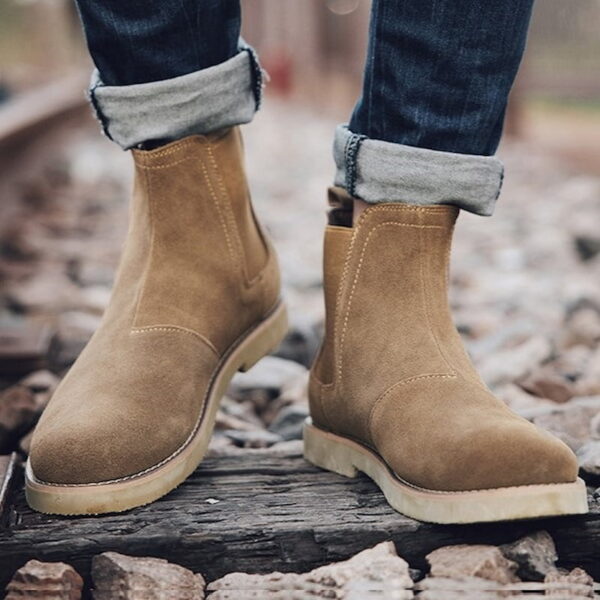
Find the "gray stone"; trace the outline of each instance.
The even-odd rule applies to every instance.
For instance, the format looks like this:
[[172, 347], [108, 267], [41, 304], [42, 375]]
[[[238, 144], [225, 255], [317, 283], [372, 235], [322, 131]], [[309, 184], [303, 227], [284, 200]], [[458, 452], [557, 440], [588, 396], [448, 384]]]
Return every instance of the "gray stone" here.
[[512, 543], [501, 546], [500, 550], [506, 558], [518, 564], [518, 569], [517, 574], [522, 580], [543, 581], [546, 575], [556, 570], [555, 564], [558, 558], [553, 539], [546, 531], [541, 530], [532, 534], [519, 539]]
[[303, 441], [301, 440], [291, 440], [279, 442], [275, 444], [267, 449], [270, 456], [302, 456], [304, 448]]
[[228, 414], [221, 410], [219, 410], [216, 415], [215, 426], [216, 430], [228, 430], [249, 431], [253, 431], [257, 429], [257, 425], [246, 421], [237, 417]]
[[589, 475], [600, 476], [600, 440], [591, 440], [582, 445], [576, 452], [580, 468]]
[[555, 597], [559, 600], [582, 600], [586, 598], [594, 598], [594, 583], [592, 578], [582, 568], [576, 568], [571, 571], [566, 573], [562, 572], [554, 572], [550, 573], [545, 577], [546, 591], [546, 596]]
[[102, 315], [109, 303], [111, 295], [111, 290], [109, 287], [98, 285], [94, 285], [82, 289], [80, 295], [80, 304], [81, 308], [97, 315]]
[[70, 565], [63, 563], [50, 563], [30, 560], [14, 574], [6, 589], [6, 600], [23, 600], [27, 599], [54, 600], [80, 600], [82, 596], [83, 582], [82, 578]]
[[269, 431], [278, 435], [284, 440], [291, 440], [302, 439], [303, 426], [308, 414], [308, 407], [298, 404], [292, 404], [285, 407], [279, 412], [277, 416], [269, 426]]
[[42, 392], [48, 392], [52, 393], [56, 388], [60, 382], [60, 378], [49, 370], [38, 370], [28, 375], [19, 382], [22, 385], [28, 388], [35, 393]]
[[533, 419], [534, 424], [548, 431], [566, 443], [573, 451], [577, 452], [591, 437], [590, 423], [592, 418], [598, 413], [599, 408], [596, 406], [587, 406], [574, 404], [571, 402], [562, 409], [549, 414], [541, 415]]
[[233, 441], [218, 431], [215, 431], [212, 436], [209, 445], [206, 456], [208, 457], [229, 456], [235, 454], [239, 454], [241, 450], [233, 442]]
[[541, 367], [534, 370], [517, 382], [525, 391], [538, 397], [548, 399], [558, 403], [565, 403], [573, 397], [574, 391], [572, 383], [559, 374], [547, 367]]
[[56, 313], [69, 308], [75, 308], [79, 305], [81, 298], [79, 288], [71, 282], [61, 267], [51, 266], [39, 271], [36, 276], [22, 283], [12, 286], [9, 290], [8, 295], [10, 304], [22, 312], [30, 312], [46, 314]]
[[35, 394], [25, 386], [15, 385], [0, 393], [0, 454], [9, 453], [17, 446], [18, 440], [32, 428], [37, 420], [43, 408]]
[[203, 600], [205, 583], [201, 575], [192, 572], [180, 566], [168, 562], [164, 559], [128, 556], [112, 552], [106, 552], [93, 557], [91, 573], [94, 585], [93, 600]]
[[600, 347], [597, 347], [588, 357], [588, 359], [584, 365], [582, 375], [575, 381], [575, 391], [578, 396], [585, 395], [593, 395], [600, 394]]
[[600, 252], [600, 238], [596, 236], [582, 235], [575, 236], [574, 243], [577, 251], [582, 261], [587, 261], [597, 256]]
[[427, 577], [415, 585], [415, 591], [419, 591], [416, 597], [420, 600], [499, 600], [513, 594], [511, 591], [504, 590], [502, 585], [480, 577], [465, 577], [458, 579], [453, 579], [445, 577]]
[[555, 402], [542, 398], [540, 398], [528, 393], [519, 386], [512, 383], [507, 383], [493, 389], [496, 396], [503, 401], [515, 412], [526, 418], [531, 418], [540, 414], [546, 414], [555, 411], [557, 407]]
[[86, 261], [76, 267], [75, 272], [75, 279], [78, 284], [84, 286], [94, 286], [98, 285], [107, 287], [111, 287], [113, 283], [115, 272], [112, 266], [103, 264], [90, 262]]
[[480, 365], [480, 373], [485, 382], [491, 386], [514, 381], [523, 377], [530, 371], [551, 357], [553, 350], [552, 344], [545, 336], [535, 336], [513, 348], [507, 348], [485, 358]]
[[246, 373], [237, 373], [234, 377], [231, 384], [231, 389], [238, 393], [242, 393], [254, 390], [270, 390], [274, 392], [278, 395], [281, 389], [288, 383], [306, 372], [306, 368], [300, 364], [281, 358], [274, 356], [267, 356], [261, 360]]
[[503, 584], [516, 582], [520, 581], [516, 574], [518, 567], [517, 563], [507, 559], [497, 547], [488, 545], [456, 545], [442, 547], [428, 554], [426, 558], [430, 566], [430, 577], [443, 577], [451, 579], [460, 579], [464, 577], [477, 577]]
[[308, 406], [308, 388], [309, 372], [305, 371], [304, 373], [293, 379], [285, 383], [282, 388], [278, 401], [283, 404], [300, 404]]
[[595, 346], [600, 339], [600, 314], [596, 307], [584, 306], [573, 312], [568, 318], [564, 329], [562, 332], [562, 344], [566, 346], [571, 346], [581, 344], [591, 348]]
[[254, 404], [248, 400], [236, 400], [227, 396], [226, 396], [221, 399], [220, 406], [221, 410], [224, 414], [235, 418], [245, 422], [257, 428], [265, 427], [263, 422], [256, 413]]
[[99, 315], [92, 314], [77, 310], [63, 312], [58, 319], [56, 341], [53, 362], [55, 369], [61, 369], [70, 366], [76, 359], [100, 324], [101, 318]]
[[600, 411], [590, 420], [590, 431], [592, 439], [600, 439]]
[[559, 355], [547, 365], [570, 381], [576, 381], [583, 377], [593, 353], [590, 348], [583, 344], [578, 344], [566, 348], [562, 348]]
[[261, 417], [264, 423], [269, 425], [276, 419], [283, 409], [291, 405], [298, 405], [303, 407], [306, 412], [308, 409], [308, 382], [309, 374], [308, 371], [293, 379], [284, 385], [276, 398], [266, 404], [261, 413]]
[[299, 363], [309, 368], [317, 352], [320, 342], [320, 337], [317, 330], [318, 329], [312, 318], [301, 313], [295, 312], [291, 314], [289, 330], [282, 342], [275, 352], [275, 356]]
[[61, 340], [69, 339], [68, 340], [74, 339], [86, 342], [100, 325], [101, 320], [100, 316], [81, 311], [66, 311], [61, 314], [58, 321], [57, 333]]
[[264, 575], [256, 575], [241, 573], [231, 573], [208, 585], [208, 600], [246, 600], [252, 598], [268, 600], [315, 597], [351, 600], [364, 600], [369, 590], [384, 598], [408, 599], [413, 597], [411, 580], [407, 563], [398, 556], [392, 542], [384, 542], [374, 547], [359, 553], [349, 560], [320, 567], [304, 574], [284, 573], [277, 572]]
[[269, 431], [262, 429], [249, 430], [251, 431], [229, 430], [224, 431], [223, 434], [238, 446], [245, 448], [265, 448], [282, 441], [282, 437]]

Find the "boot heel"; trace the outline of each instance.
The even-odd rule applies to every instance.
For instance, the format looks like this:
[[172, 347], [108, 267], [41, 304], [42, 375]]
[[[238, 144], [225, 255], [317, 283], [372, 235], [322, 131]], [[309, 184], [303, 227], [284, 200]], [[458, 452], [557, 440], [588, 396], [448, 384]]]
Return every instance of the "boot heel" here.
[[345, 445], [335, 440], [335, 436], [326, 432], [322, 431], [313, 425], [310, 419], [307, 419], [303, 429], [304, 449], [304, 455], [305, 459], [316, 466], [336, 473], [345, 477], [354, 478], [358, 476], [358, 471], [353, 463], [351, 449]]
[[243, 361], [238, 368], [239, 371], [246, 372], [256, 364], [260, 359], [274, 351], [284, 338], [288, 330], [288, 324], [287, 313], [285, 305], [281, 304], [256, 330], [253, 334], [252, 339], [249, 339], [243, 356]]

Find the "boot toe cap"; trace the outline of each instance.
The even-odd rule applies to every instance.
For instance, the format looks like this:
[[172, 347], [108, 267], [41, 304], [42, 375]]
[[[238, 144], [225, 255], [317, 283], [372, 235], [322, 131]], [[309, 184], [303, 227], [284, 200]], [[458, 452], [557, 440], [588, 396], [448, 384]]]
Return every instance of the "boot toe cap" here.
[[578, 470], [577, 459], [571, 450], [559, 440], [533, 427], [524, 427], [519, 423], [509, 427], [481, 428], [480, 432], [464, 435], [462, 439], [442, 440], [431, 445], [428, 460], [423, 458], [408, 465], [404, 456], [393, 451], [389, 455], [389, 464], [399, 476], [423, 488], [444, 491], [467, 491], [519, 486], [569, 483], [577, 480]]
[[571, 483], [577, 480], [578, 464], [576, 456], [563, 442], [513, 413], [502, 403], [480, 388], [463, 385], [454, 391], [454, 384], [446, 384], [444, 393], [432, 394], [425, 391], [414, 395], [411, 402], [404, 401], [402, 419], [392, 401], [381, 413], [375, 436], [376, 446], [386, 462], [398, 476], [415, 485], [428, 489], [444, 491], [466, 491], [518, 486]]
[[55, 393], [36, 428], [31, 444], [30, 465], [35, 477], [43, 482], [67, 485], [105, 482], [132, 476], [155, 466], [166, 459], [184, 443], [197, 423], [206, 390], [217, 361], [212, 351], [193, 336], [157, 330], [143, 335], [127, 336], [121, 339], [119, 348], [111, 354], [105, 349], [101, 354], [88, 346]]
[[115, 428], [114, 424], [103, 426], [100, 421], [83, 424], [79, 424], [76, 428], [66, 425], [34, 435], [29, 458], [31, 468], [36, 479], [46, 483], [66, 485], [89, 484], [111, 481], [132, 476], [152, 467], [170, 455], [177, 447], [176, 437], [169, 443], [158, 439], [152, 443], [140, 443], [140, 440], [153, 440], [151, 433], [129, 428], [128, 433]]

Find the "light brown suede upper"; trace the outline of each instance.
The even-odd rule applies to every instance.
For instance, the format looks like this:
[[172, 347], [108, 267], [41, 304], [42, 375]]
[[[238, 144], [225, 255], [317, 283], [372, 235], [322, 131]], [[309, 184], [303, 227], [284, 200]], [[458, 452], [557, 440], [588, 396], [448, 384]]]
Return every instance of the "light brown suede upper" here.
[[[533, 484], [575, 482], [578, 470], [576, 458], [565, 444], [512, 412], [504, 403], [494, 397], [480, 379], [465, 352], [450, 315], [447, 297], [449, 259], [452, 235], [458, 209], [448, 206], [415, 206], [391, 203], [370, 206], [361, 214], [355, 226], [328, 226], [325, 234], [324, 267], [326, 318], [324, 343], [312, 369], [309, 387], [310, 410], [315, 426], [355, 440], [375, 450], [398, 476], [413, 484], [430, 490], [461, 491]], [[353, 201], [340, 189], [331, 190], [332, 204], [339, 210]]]
[[99, 328], [56, 391], [35, 430], [31, 446], [30, 460], [35, 477], [45, 482], [67, 484], [90, 483], [112, 480], [132, 475], [156, 465], [177, 450], [190, 435], [201, 412], [209, 382], [222, 356], [242, 335], [264, 319], [278, 301], [280, 284], [277, 262], [272, 247], [257, 224], [250, 203], [242, 159], [242, 145], [239, 131], [233, 128], [208, 136], [192, 136], [152, 151], [133, 151], [136, 171], [129, 231], [110, 304]]

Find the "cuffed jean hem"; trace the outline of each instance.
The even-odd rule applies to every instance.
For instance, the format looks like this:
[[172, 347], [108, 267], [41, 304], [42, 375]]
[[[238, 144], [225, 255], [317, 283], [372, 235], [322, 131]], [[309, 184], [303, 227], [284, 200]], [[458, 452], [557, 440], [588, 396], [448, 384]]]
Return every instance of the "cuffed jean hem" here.
[[501, 188], [503, 176], [503, 164], [493, 156], [470, 155], [437, 151], [371, 139], [366, 136], [352, 133], [345, 124], [336, 128], [334, 147], [334, 156], [336, 167], [335, 185], [345, 188], [350, 195], [369, 203], [400, 202], [417, 205], [450, 204], [480, 215], [491, 216]]
[[106, 135], [124, 149], [128, 149], [150, 140], [175, 140], [193, 134], [206, 134], [223, 128], [250, 122], [260, 105], [263, 83], [262, 72], [254, 50], [248, 46], [242, 46], [239, 53], [221, 64], [167, 80], [124, 86], [104, 86], [98, 72], [94, 71], [89, 93], [91, 102]]

